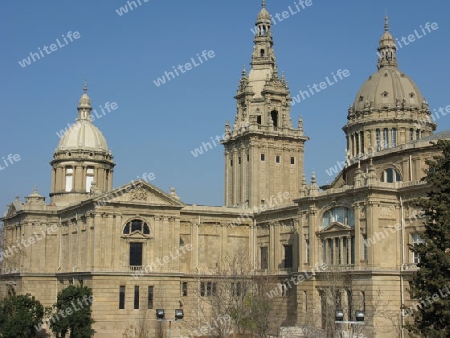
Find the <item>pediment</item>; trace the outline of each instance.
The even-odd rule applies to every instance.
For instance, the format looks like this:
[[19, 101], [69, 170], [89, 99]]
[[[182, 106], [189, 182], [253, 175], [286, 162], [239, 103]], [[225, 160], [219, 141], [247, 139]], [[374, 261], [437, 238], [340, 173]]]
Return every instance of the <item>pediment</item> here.
[[151, 238], [151, 236], [149, 235], [145, 235], [140, 232], [136, 231], [128, 235], [129, 234], [122, 234], [122, 237], [131, 240], [145, 240]]
[[17, 199], [16, 198], [8, 207], [8, 209], [5, 214], [4, 217], [9, 217], [14, 215], [23, 210], [23, 206], [21, 202]]
[[335, 222], [329, 225], [325, 228], [320, 231], [320, 233], [338, 232], [341, 231], [351, 231], [353, 228], [349, 226], [338, 222]]
[[113, 203], [144, 204], [158, 206], [162, 206], [185, 207], [184, 203], [175, 197], [146, 182], [141, 180], [141, 181], [132, 182], [124, 185], [109, 192], [99, 196], [94, 199], [94, 203], [97, 205], [105, 205]]

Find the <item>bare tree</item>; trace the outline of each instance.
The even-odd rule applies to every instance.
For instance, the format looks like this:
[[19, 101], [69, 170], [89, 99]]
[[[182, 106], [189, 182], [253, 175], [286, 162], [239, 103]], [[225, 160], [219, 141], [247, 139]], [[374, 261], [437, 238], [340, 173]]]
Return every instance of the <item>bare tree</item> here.
[[[205, 322], [211, 323], [208, 334], [220, 338], [228, 338], [231, 333], [236, 337], [249, 333], [254, 334], [258, 337], [263, 338], [273, 335], [277, 335], [280, 326], [294, 311], [297, 305], [295, 300], [295, 290], [280, 287], [280, 276], [257, 275], [249, 262], [249, 257], [245, 254], [237, 252], [234, 256], [224, 256], [214, 269], [198, 279], [198, 287], [195, 293], [199, 301], [200, 311]], [[200, 335], [206, 335], [202, 331]]]
[[208, 325], [209, 335], [215, 335], [220, 338], [228, 338], [230, 333], [235, 330], [239, 332], [242, 330], [244, 321], [248, 316], [247, 310], [244, 305], [247, 295], [251, 293], [252, 285], [252, 270], [249, 264], [248, 255], [237, 254], [232, 257], [227, 256], [222, 258], [217, 264], [216, 268], [211, 271], [205, 276], [198, 279], [198, 288], [195, 293], [200, 301], [200, 308], [203, 318]]
[[[352, 271], [344, 271], [338, 267], [330, 267], [329, 270], [320, 274], [319, 279], [321, 285], [319, 290], [321, 307], [320, 319], [322, 330], [313, 331], [311, 323], [307, 326], [312, 333], [306, 337], [346, 337], [349, 332], [356, 337], [372, 337], [376, 332], [381, 333], [381, 328], [373, 326], [375, 317], [385, 318], [387, 322], [391, 322], [392, 326], [388, 329], [391, 333], [393, 328], [399, 332], [400, 328], [398, 320], [398, 310], [396, 316], [391, 309], [389, 300], [383, 300], [380, 289], [374, 289], [367, 280], [356, 278]], [[358, 325], [352, 324], [335, 323], [335, 318], [336, 310], [342, 310], [344, 314], [344, 321], [356, 321], [355, 312], [358, 310], [364, 311], [364, 322]]]
[[[245, 319], [244, 327], [255, 334], [258, 338], [264, 338], [278, 334], [279, 327], [286, 318], [291, 309], [289, 307], [289, 296], [294, 296], [294, 292], [288, 292], [286, 288], [279, 282], [277, 277], [265, 275], [253, 276], [253, 284], [252, 293], [248, 295], [245, 305], [247, 309], [247, 316]], [[280, 290], [280, 293], [275, 297], [272, 296], [273, 290]]]
[[139, 316], [134, 322], [130, 322], [128, 326], [125, 329], [123, 333], [123, 338], [150, 338], [151, 336], [148, 329], [147, 324], [147, 310], [143, 309], [139, 312]]

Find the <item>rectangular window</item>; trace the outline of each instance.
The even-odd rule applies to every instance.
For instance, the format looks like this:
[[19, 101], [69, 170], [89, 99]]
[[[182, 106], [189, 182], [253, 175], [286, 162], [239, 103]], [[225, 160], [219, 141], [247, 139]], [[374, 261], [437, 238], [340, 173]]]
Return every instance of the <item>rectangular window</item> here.
[[241, 157], [238, 157], [238, 164], [241, 164]]
[[389, 138], [388, 140], [389, 135], [388, 130], [387, 128], [384, 128], [383, 133], [383, 139], [384, 149], [387, 149], [389, 144]]
[[416, 130], [416, 140], [420, 139], [420, 130]]
[[364, 137], [364, 133], [362, 130], [360, 133], [360, 139], [361, 149], [361, 153], [364, 154], [365, 152], [365, 146]]
[[233, 164], [233, 160], [230, 160], [230, 165], [232, 168]]
[[377, 150], [380, 150], [381, 148], [381, 134], [380, 129], [376, 129], [376, 146]]
[[306, 263], [310, 263], [310, 245], [309, 240], [306, 240], [306, 246], [305, 244], [306, 253], [305, 251], [306, 259]]
[[66, 187], [65, 191], [67, 192], [71, 192], [73, 189], [73, 168], [66, 168], [65, 177], [66, 179], [65, 184], [66, 182]]
[[351, 259], [351, 264], [355, 264], [355, 236], [351, 236], [350, 242], [351, 244], [351, 253], [350, 251]]
[[278, 154], [276, 157], [276, 163], [280, 163], [280, 157]]
[[397, 132], [396, 128], [393, 128], [391, 131], [391, 137], [392, 147], [396, 147], [397, 145]]
[[203, 296], [216, 296], [217, 294], [217, 283], [215, 282], [201, 282], [200, 285], [200, 295]]
[[[424, 239], [419, 235], [421, 234], [413, 233], [415, 234], [411, 234], [412, 242], [413, 245], [417, 245], [422, 244], [424, 243]], [[412, 263], [418, 264], [419, 262], [420, 264], [420, 257], [417, 253], [413, 252], [412, 253]]]
[[295, 158], [293, 157], [291, 157], [290, 162], [292, 165], [295, 164]]
[[327, 242], [326, 240], [322, 240], [322, 262], [324, 263], [328, 263], [327, 256]]
[[250, 157], [247, 153], [247, 163], [249, 161]]
[[356, 155], [360, 154], [359, 143], [359, 136], [357, 133], [355, 136], [356, 151]]
[[206, 289], [206, 294], [207, 296], [211, 296], [212, 292], [212, 284], [214, 283], [210, 282], [207, 282]]
[[341, 246], [340, 239], [341, 238], [335, 238], [335, 245], [337, 253], [337, 264], [342, 264], [341, 250], [339, 249], [341, 249], [340, 244]]
[[134, 309], [139, 309], [139, 286], [135, 286], [134, 289]]
[[131, 242], [130, 244], [129, 261], [129, 265], [132, 266], [142, 266], [142, 252], [143, 244], [141, 243]]
[[265, 154], [261, 154], [261, 161], [265, 161]]
[[368, 248], [366, 244], [367, 242], [367, 235], [363, 235], [363, 259], [367, 261], [368, 259]]
[[154, 286], [148, 286], [148, 291], [147, 304], [147, 308], [149, 309], [153, 309], [154, 293]]
[[284, 245], [284, 267], [287, 268], [292, 268], [293, 266], [293, 254], [292, 245]]
[[90, 190], [92, 182], [94, 182], [94, 168], [87, 168], [86, 175], [86, 192], [90, 192]]
[[260, 125], [261, 125], [262, 122], [261, 117], [259, 114], [257, 117], [257, 124]]
[[260, 247], [260, 265], [262, 270], [268, 269], [268, 247]]
[[335, 264], [334, 259], [334, 255], [333, 240], [331, 239], [328, 240], [328, 244], [330, 255], [330, 264]]
[[183, 297], [184, 295], [184, 297], [188, 295], [188, 291], [187, 286], [188, 286], [187, 282], [182, 282], [181, 285], [181, 293]]
[[236, 297], [240, 297], [242, 293], [242, 284], [239, 282], [235, 283], [232, 283], [232, 295]]
[[205, 296], [206, 292], [206, 288], [205, 284], [206, 284], [205, 282], [201, 282], [200, 285], [200, 294], [202, 297]]
[[119, 291], [119, 309], [125, 309], [125, 286], [120, 286]]
[[348, 245], [348, 238], [346, 237], [343, 238], [343, 244], [342, 242], [344, 256], [343, 259], [343, 264], [349, 264], [349, 259], [348, 261], [349, 256]]
[[409, 131], [409, 137], [410, 141], [414, 140], [414, 130], [411, 128]]

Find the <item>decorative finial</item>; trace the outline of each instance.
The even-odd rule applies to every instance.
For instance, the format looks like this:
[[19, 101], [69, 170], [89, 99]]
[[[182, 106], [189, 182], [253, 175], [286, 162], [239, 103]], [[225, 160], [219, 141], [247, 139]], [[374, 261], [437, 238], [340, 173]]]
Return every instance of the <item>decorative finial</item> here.
[[243, 68], [242, 73], [241, 73], [243, 77], [245, 77], [247, 73], [246, 71], [246, 67], [244, 64]]
[[262, 0], [262, 8], [265, 8], [266, 6], [266, 0]]
[[36, 184], [34, 187], [33, 193], [38, 193]]
[[315, 172], [312, 172], [311, 180], [311, 184], [313, 184], [313, 185], [317, 183], [316, 176]]
[[389, 19], [387, 15], [387, 12], [385, 15], [385, 21], [384, 28], [385, 32], [388, 32], [389, 30]]
[[87, 85], [87, 78], [84, 78], [84, 83], [83, 92], [86, 93], [87, 93], [88, 88]]

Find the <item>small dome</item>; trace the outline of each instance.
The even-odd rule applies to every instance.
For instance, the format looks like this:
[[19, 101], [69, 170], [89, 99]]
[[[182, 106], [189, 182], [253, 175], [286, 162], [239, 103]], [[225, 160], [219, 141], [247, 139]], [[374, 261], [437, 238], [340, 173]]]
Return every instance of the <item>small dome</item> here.
[[85, 91], [81, 97], [80, 96], [79, 104], [78, 108], [90, 108], [91, 106], [91, 101], [87, 93]]
[[58, 151], [63, 150], [78, 150], [82, 149], [95, 150], [109, 151], [109, 149], [105, 138], [99, 129], [95, 126], [88, 120], [78, 120], [75, 124], [70, 127], [61, 138], [57, 148]]
[[422, 105], [425, 100], [418, 88], [411, 78], [403, 73], [397, 67], [382, 67], [375, 73], [370, 76], [368, 80], [364, 83], [356, 96], [353, 105], [354, 112], [363, 111], [367, 108], [371, 108], [376, 110], [399, 107], [404, 107], [422, 109]]
[[264, 6], [259, 13], [257, 17], [257, 22], [261, 22], [268, 21], [270, 22], [271, 18], [270, 14]]
[[266, 6], [266, 0], [263, 0], [261, 6], [262, 8], [257, 17], [257, 24], [263, 22], [267, 22], [267, 20], [270, 24], [271, 17], [269, 12], [267, 11]]

